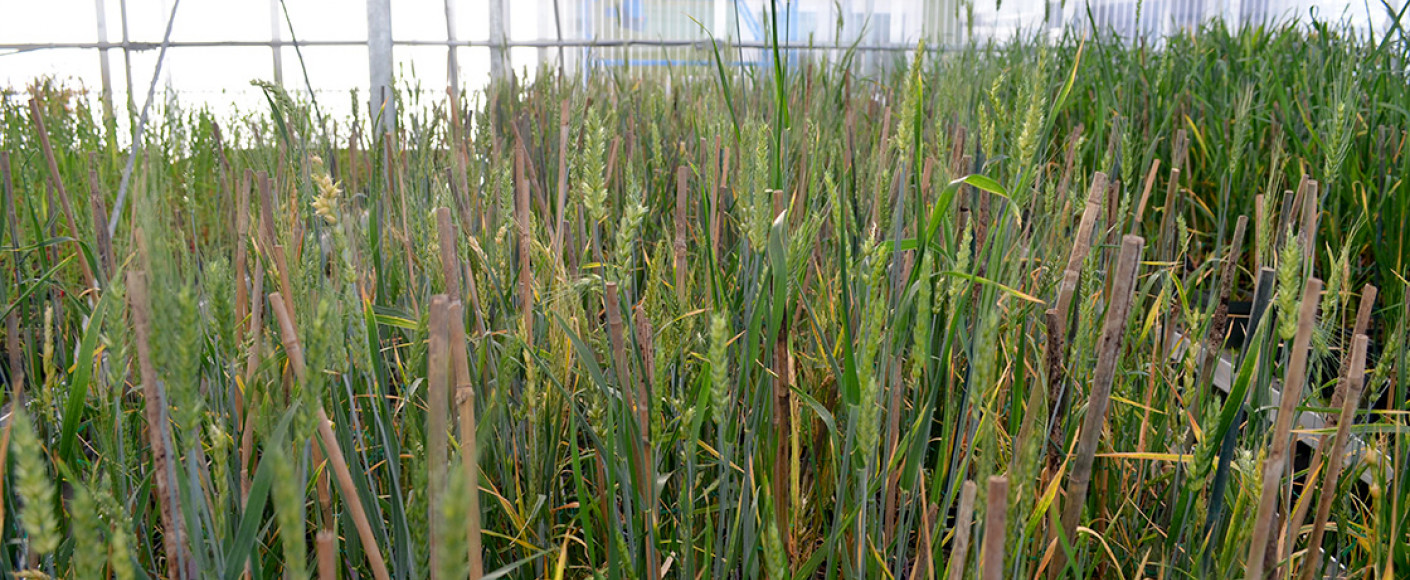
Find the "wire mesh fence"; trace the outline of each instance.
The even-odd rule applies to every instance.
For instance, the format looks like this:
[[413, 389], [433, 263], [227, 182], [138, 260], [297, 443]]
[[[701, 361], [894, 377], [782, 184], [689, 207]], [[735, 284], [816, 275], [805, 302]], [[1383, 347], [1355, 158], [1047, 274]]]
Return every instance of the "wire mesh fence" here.
[[712, 65], [714, 41], [730, 48], [720, 53], [730, 66], [769, 66], [771, 43], [777, 41], [786, 60], [858, 51], [861, 66], [883, 66], [897, 54], [923, 47], [938, 50], [1027, 34], [1057, 36], [1068, 30], [1152, 41], [1219, 17], [1233, 25], [1284, 20], [1312, 12], [1324, 20], [1340, 18], [1367, 32], [1385, 30], [1388, 16], [1372, 7], [1319, 0], [1016, 0], [992, 3], [979, 0], [372, 0], [351, 3], [332, 0], [274, 0], [237, 3], [182, 2], [178, 0], [59, 0], [10, 6], [0, 30], [0, 86], [21, 87], [39, 75], [60, 76], [100, 97], [106, 110], [140, 109], [142, 89], [151, 84], [162, 45], [168, 49], [160, 74], [165, 88], [198, 105], [260, 107], [263, 99], [248, 81], [261, 78], [306, 94], [328, 94], [332, 112], [347, 113], [355, 104], [332, 96], [353, 89], [375, 96], [388, 93], [394, 77], [404, 89], [441, 93], [447, 85], [476, 90], [498, 74], [534, 75], [542, 66], [576, 75], [606, 68], [641, 70]]

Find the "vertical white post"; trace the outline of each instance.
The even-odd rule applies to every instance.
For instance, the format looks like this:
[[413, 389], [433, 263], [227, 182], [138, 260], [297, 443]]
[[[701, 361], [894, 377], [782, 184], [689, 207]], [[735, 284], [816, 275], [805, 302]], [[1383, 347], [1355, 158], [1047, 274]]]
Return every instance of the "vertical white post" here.
[[129, 42], [129, 28], [128, 21], [127, 0], [120, 0], [121, 22], [126, 87], [127, 103], [129, 114], [132, 114], [136, 110], [133, 92], [131, 53]]
[[370, 95], [369, 112], [372, 118], [381, 117], [381, 129], [384, 133], [394, 130], [396, 123], [396, 104], [394, 98], [392, 76], [393, 64], [391, 18], [390, 0], [367, 0]]
[[[105, 123], [111, 122], [115, 119], [112, 100], [112, 89], [109, 56], [109, 49], [104, 47], [99, 50], [102, 88], [101, 96]], [[95, 0], [98, 38], [100, 44], [106, 44], [108, 40], [105, 0]]]
[[1237, 30], [1240, 24], [1242, 9], [1242, 0], [1225, 0], [1224, 4], [1223, 19], [1227, 27], [1232, 31]]
[[450, 88], [450, 95], [453, 101], [452, 106], [458, 101], [459, 81], [458, 49], [456, 45], [458, 38], [456, 30], [456, 21], [454, 7], [454, 0], [445, 0], [444, 4], [445, 12], [448, 45], [447, 76], [447, 81]]
[[505, 77], [506, 65], [506, 30], [507, 24], [504, 12], [505, 10], [503, 0], [488, 0], [489, 14], [489, 30], [491, 46], [491, 79], [497, 80]]
[[280, 0], [270, 0], [269, 8], [270, 14], [271, 48], [273, 61], [274, 81], [276, 85], [283, 87], [282, 46], [282, 30], [283, 26]]

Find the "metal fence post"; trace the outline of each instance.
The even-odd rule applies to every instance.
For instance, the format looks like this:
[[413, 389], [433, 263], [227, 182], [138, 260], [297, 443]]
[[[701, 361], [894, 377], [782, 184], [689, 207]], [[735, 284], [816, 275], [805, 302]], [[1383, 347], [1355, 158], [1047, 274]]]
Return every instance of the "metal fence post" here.
[[491, 50], [491, 79], [499, 79], [504, 77], [506, 54], [506, 36], [505, 31], [507, 23], [505, 17], [503, 0], [488, 0], [489, 19]]
[[393, 64], [392, 43], [391, 14], [390, 0], [367, 0], [370, 89], [369, 115], [376, 120], [380, 114], [382, 132], [392, 132], [396, 125], [396, 107], [392, 77]]
[[282, 25], [280, 0], [270, 0], [270, 16], [271, 47], [273, 62], [274, 81], [276, 85], [283, 87], [282, 46]]
[[132, 69], [127, 5], [127, 0], [120, 0], [121, 22], [125, 77], [126, 81], [127, 105], [129, 113], [129, 117], [136, 112], [135, 102], [133, 92]]
[[[450, 97], [455, 100], [459, 92], [459, 76], [458, 49], [455, 44], [458, 40], [454, 7], [454, 0], [445, 0], [444, 4], [447, 33], [448, 45], [447, 78], [450, 89]], [[453, 101], [452, 106], [456, 106]]]
[[[105, 123], [110, 123], [115, 119], [112, 98], [112, 89], [109, 56], [109, 49], [105, 47], [99, 50], [102, 90], [101, 97]], [[108, 35], [105, 0], [95, 0], [98, 39], [100, 44], [106, 45], [108, 41]]]

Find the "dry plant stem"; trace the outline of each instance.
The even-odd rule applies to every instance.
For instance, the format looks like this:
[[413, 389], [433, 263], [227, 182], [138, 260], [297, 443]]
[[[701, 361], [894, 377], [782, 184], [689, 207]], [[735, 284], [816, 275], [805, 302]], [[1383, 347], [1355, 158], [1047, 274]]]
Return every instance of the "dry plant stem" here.
[[972, 524], [973, 513], [977, 490], [977, 486], [973, 480], [966, 480], [962, 487], [954, 531], [954, 537], [950, 553], [948, 580], [963, 580], [966, 558], [968, 553]]
[[475, 391], [471, 381], [463, 307], [459, 301], [452, 301], [449, 306], [451, 363], [453, 368], [454, 395], [459, 417], [461, 460], [468, 487], [467, 543], [469, 562], [469, 580], [478, 580], [483, 576], [482, 547], [480, 517], [477, 430], [475, 412]]
[[158, 501], [164, 533], [162, 534], [168, 565], [168, 573], [178, 578], [193, 579], [198, 575], [185, 544], [185, 534], [170, 448], [168, 433], [167, 403], [150, 354], [151, 314], [147, 283], [142, 271], [129, 271], [125, 277], [144, 397], [146, 402], [144, 411], [152, 453], [153, 482]]
[[[18, 313], [19, 308], [14, 308], [6, 318], [6, 346], [9, 364], [6, 384], [14, 385], [11, 397], [11, 409], [23, 408], [24, 376], [20, 355]], [[15, 211], [9, 152], [0, 150], [0, 188], [4, 193], [5, 208], [9, 219], [10, 245], [14, 247], [20, 246], [17, 229], [13, 227], [15, 220]], [[4, 492], [4, 475], [13, 421], [4, 421], [3, 428], [0, 428], [0, 495]], [[5, 510], [4, 502], [0, 500], [0, 522], [4, 521]], [[18, 267], [15, 273], [19, 276]]]
[[[70, 235], [76, 238], [82, 238], [81, 234], [77, 227], [69, 196], [62, 179], [50, 141], [37, 97], [30, 99], [29, 104], [33, 123], [38, 134], [49, 172], [50, 182], [57, 192], [61, 207]], [[92, 268], [84, 255], [80, 252], [78, 261], [81, 267], [85, 282], [87, 288], [97, 288]]]
[[674, 261], [676, 294], [681, 303], [686, 303], [688, 296], [686, 285], [688, 271], [686, 258], [687, 250], [687, 225], [688, 203], [687, 188], [688, 169], [685, 165], [677, 167], [676, 179]]
[[564, 231], [566, 227], [566, 209], [568, 190], [567, 159], [567, 152], [570, 134], [570, 102], [566, 99], [561, 102], [560, 109], [559, 136], [559, 153], [556, 216], [552, 229], [552, 251], [559, 261], [559, 267], [563, 270], [563, 259]]
[[[248, 272], [248, 241], [250, 220], [249, 209], [248, 188], [253, 179], [253, 171], [247, 168], [236, 192], [236, 234], [234, 242], [235, 302], [235, 345], [243, 344], [245, 334], [249, 329], [249, 323], [246, 319], [250, 309], [250, 296], [246, 280]], [[243, 403], [238, 411], [243, 412]]]
[[1292, 347], [1290, 364], [1284, 378], [1284, 386], [1274, 426], [1272, 440], [1264, 463], [1261, 489], [1246, 564], [1246, 578], [1260, 580], [1264, 577], [1265, 557], [1269, 550], [1272, 524], [1277, 514], [1277, 505], [1283, 478], [1289, 459], [1288, 454], [1291, 442], [1290, 432], [1296, 407], [1300, 401], [1306, 378], [1308, 349], [1314, 327], [1318, 301], [1322, 288], [1322, 280], [1312, 278], [1307, 281], [1302, 298], [1297, 328]]
[[1006, 476], [991, 476], [988, 481], [987, 502], [984, 527], [985, 535], [982, 547], [981, 571], [983, 580], [1001, 580], [1004, 576], [1004, 565], [1009, 483]]
[[525, 343], [531, 347], [533, 343], [533, 276], [530, 259], [531, 228], [529, 194], [529, 184], [525, 176], [525, 154], [522, 147], [515, 147], [515, 181], [516, 185], [515, 210], [518, 227], [519, 294], [522, 317], [522, 337]]
[[1313, 522], [1313, 529], [1308, 541], [1308, 548], [1301, 576], [1302, 580], [1311, 580], [1320, 570], [1323, 553], [1321, 546], [1337, 485], [1344, 463], [1343, 456], [1348, 438], [1348, 432], [1364, 389], [1364, 376], [1368, 339], [1365, 334], [1358, 334], [1353, 337], [1349, 368], [1346, 378], [1347, 389], [1342, 401], [1335, 439], [1330, 452], [1324, 458], [1327, 465], [1319, 496], [1317, 512]]
[[[334, 472], [340, 492], [346, 504], [376, 580], [389, 580], [388, 571], [367, 517], [336, 436], [332, 429], [332, 424], [321, 404], [316, 411], [317, 430], [330, 466]], [[301, 346], [290, 314], [283, 306], [283, 299], [276, 293], [270, 293], [269, 300], [280, 330], [281, 338], [291, 368], [298, 379], [303, 380], [307, 372]]]
[[[430, 333], [427, 360], [427, 427], [429, 480], [428, 485], [428, 507], [430, 568], [431, 580], [437, 580], [440, 561], [445, 555], [440, 553], [438, 531], [446, 473], [448, 424], [447, 399], [450, 377], [449, 355], [448, 302], [446, 295], [439, 294], [432, 297], [430, 305]], [[444, 215], [448, 220], [449, 212], [445, 211]], [[448, 237], [443, 232], [442, 239]]]
[[107, 228], [108, 218], [107, 210], [97, 170], [98, 162], [96, 152], [90, 152], [88, 162], [90, 203], [93, 219], [99, 264], [99, 269], [105, 282], [111, 284], [110, 278], [115, 266], [112, 241]]
[[[1104, 427], [1105, 417], [1134, 291], [1144, 239], [1138, 236], [1128, 235], [1123, 238], [1113, 280], [1113, 289], [1097, 350], [1098, 355], [1088, 404], [1078, 441], [1072, 474], [1067, 487], [1061, 521], [1062, 531], [1069, 540], [1075, 537], [1076, 528], [1085, 503], [1094, 463], [1094, 455]], [[1054, 566], [1049, 572], [1056, 574], [1066, 566], [1066, 552], [1060, 549], [1055, 555]]]
[[925, 485], [920, 487], [919, 497], [921, 508], [919, 515], [920, 519], [916, 540], [916, 545], [912, 548], [916, 554], [909, 578], [915, 579], [934, 580], [935, 576], [935, 570], [931, 558], [931, 552], [934, 545], [932, 534], [932, 524], [935, 520], [938, 509], [937, 505], [929, 501]]
[[358, 177], [360, 162], [360, 154], [358, 149], [360, 137], [360, 131], [358, 127], [354, 125], [348, 139], [348, 147], [347, 151], [349, 161], [348, 180], [349, 191], [356, 192], [360, 192]]

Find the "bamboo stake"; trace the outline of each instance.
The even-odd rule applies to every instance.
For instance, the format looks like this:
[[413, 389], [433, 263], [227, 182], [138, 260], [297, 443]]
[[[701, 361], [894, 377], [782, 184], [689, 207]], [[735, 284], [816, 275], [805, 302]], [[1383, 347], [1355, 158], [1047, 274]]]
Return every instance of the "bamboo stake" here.
[[[430, 305], [430, 332], [428, 352], [427, 385], [427, 426], [429, 481], [428, 489], [430, 576], [432, 580], [438, 580], [441, 558], [446, 556], [440, 552], [438, 532], [442, 528], [440, 524], [446, 473], [448, 420], [447, 405], [448, 384], [450, 380], [448, 354], [449, 331], [447, 321], [449, 315], [447, 295], [442, 294], [433, 295]], [[448, 209], [440, 208], [447, 222], [449, 218]], [[441, 237], [444, 241], [448, 236], [443, 232]]]
[[[1314, 474], [1321, 473], [1325, 463], [1323, 452], [1332, 439], [1329, 435], [1323, 435], [1318, 438], [1311, 464], [1307, 471], [1309, 478], [1304, 485], [1302, 496], [1296, 505], [1286, 530], [1283, 547], [1285, 556], [1292, 547], [1300, 533], [1311, 505], [1310, 500]], [[1366, 333], [1377, 291], [1376, 287], [1368, 284], [1363, 289], [1356, 319], [1351, 336], [1355, 338]], [[1343, 359], [1340, 367], [1338, 383], [1329, 405], [1333, 409], [1341, 409], [1348, 392], [1348, 386], [1351, 367], [1356, 357], [1354, 349]], [[1336, 427], [1339, 423], [1338, 415], [1329, 413], [1325, 419], [1327, 427]], [[1340, 452], [1329, 457], [1340, 458]]]
[[1302, 298], [1297, 330], [1292, 346], [1290, 363], [1284, 379], [1285, 389], [1282, 393], [1268, 454], [1264, 462], [1262, 482], [1257, 510], [1246, 563], [1246, 577], [1252, 580], [1261, 580], [1264, 576], [1272, 525], [1277, 513], [1277, 504], [1283, 477], [1289, 459], [1288, 452], [1291, 442], [1290, 432], [1296, 407], [1301, 400], [1302, 390], [1306, 381], [1308, 349], [1314, 327], [1318, 301], [1322, 288], [1322, 280], [1312, 278], [1307, 281]]
[[[1088, 195], [1075, 238], [1065, 270], [1079, 272], [1091, 246], [1091, 236], [1101, 209], [1103, 197], [1106, 192], [1108, 181], [1107, 175], [1101, 172], [1096, 172], [1090, 185]], [[1060, 315], [1065, 315], [1070, 304], [1058, 302], [1058, 310]]]
[[[460, 268], [456, 253], [455, 230], [450, 210], [446, 207], [439, 207], [436, 211], [439, 250], [443, 276], [445, 281], [445, 292], [450, 300], [458, 300], [462, 298], [460, 279]], [[435, 298], [433, 296], [433, 313]], [[436, 320], [433, 314], [432, 321]]]
[[[325, 454], [337, 480], [338, 486], [352, 518], [365, 554], [376, 580], [389, 580], [389, 574], [359, 496], [336, 436], [332, 429], [332, 423], [321, 404], [316, 411], [316, 426]], [[291, 367], [296, 377], [303, 380], [307, 372], [304, 358], [290, 314], [283, 306], [283, 299], [275, 293], [271, 293], [269, 299], [279, 327], [283, 344]]]
[[[1144, 240], [1141, 236], [1128, 235], [1123, 238], [1113, 280], [1113, 289], [1100, 340], [1097, 346], [1098, 358], [1094, 371], [1088, 406], [1077, 444], [1073, 470], [1069, 481], [1061, 520], [1063, 532], [1068, 539], [1073, 538], [1085, 504], [1094, 464], [1094, 455], [1104, 427], [1105, 417], [1135, 287]], [[1065, 567], [1067, 554], [1063, 549], [1055, 554], [1054, 566], [1049, 573], [1054, 576]]]
[[991, 476], [988, 481], [987, 502], [985, 517], [985, 535], [982, 547], [981, 562], [982, 579], [987, 580], [1001, 580], [1004, 576], [1004, 565], [1009, 483], [1006, 476]]
[[[654, 521], [655, 510], [653, 469], [650, 456], [649, 402], [646, 398], [644, 386], [640, 385], [634, 389], [631, 382], [618, 287], [615, 282], [607, 282], [605, 286], [604, 299], [610, 342], [613, 355], [613, 364], [622, 393], [631, 393], [628, 397], [630, 407], [638, 429], [638, 449], [633, 460], [636, 466], [638, 480], [640, 484], [637, 489], [640, 500]], [[655, 564], [657, 557], [654, 542], [647, 540], [648, 567], [654, 578], [659, 569]]]
[[329, 530], [321, 530], [316, 534], [317, 556], [317, 567], [319, 580], [337, 580], [337, 564], [336, 560], [337, 548], [337, 534]]
[[[1335, 438], [1330, 453], [1324, 456], [1327, 465], [1318, 503], [1317, 513], [1313, 521], [1313, 529], [1308, 542], [1308, 549], [1301, 576], [1302, 580], [1310, 580], [1320, 571], [1323, 551], [1321, 546], [1338, 480], [1345, 463], [1343, 459], [1350, 426], [1364, 390], [1364, 376], [1368, 339], [1365, 334], [1356, 334], [1353, 339], [1348, 372], [1346, 376], [1346, 393], [1342, 399]], [[1309, 488], [1303, 493], [1310, 493]]]
[[282, 296], [283, 306], [289, 314], [294, 312], [293, 296], [290, 278], [291, 275], [283, 246], [277, 244], [272, 247], [272, 254], [277, 270], [280, 287], [280, 292], [272, 294]]
[[977, 486], [973, 480], [967, 480], [963, 483], [954, 531], [954, 537], [950, 553], [948, 580], [963, 580], [966, 557], [968, 553], [972, 524], [973, 511], [977, 490]]
[[1144, 183], [1142, 194], [1135, 213], [1136, 232], [1139, 233], [1139, 227], [1143, 220], [1143, 218], [1157, 175], [1158, 170], [1161, 164], [1160, 159], [1155, 159], [1152, 163]]
[[455, 384], [454, 396], [459, 415], [461, 459], [469, 491], [468, 527], [467, 543], [470, 568], [468, 580], [480, 580], [483, 574], [478, 472], [477, 430], [475, 412], [475, 392], [471, 382], [463, 308], [459, 301], [452, 301], [449, 306], [451, 359]]
[[168, 572], [175, 571], [176, 578], [193, 579], [198, 575], [187, 549], [180, 501], [172, 461], [168, 431], [167, 405], [164, 390], [159, 382], [150, 351], [151, 327], [151, 311], [146, 278], [142, 271], [129, 271], [126, 276], [126, 284], [134, 330], [140, 374], [146, 404], [144, 413], [148, 426], [148, 434], [152, 452], [153, 482], [162, 520], [164, 550], [169, 561]]
[[380, 549], [377, 544], [348, 468], [332, 428], [332, 423], [323, 408], [319, 406], [317, 413], [318, 432], [335, 475], [340, 491], [343, 495], [374, 576], [375, 580], [390, 580]]

